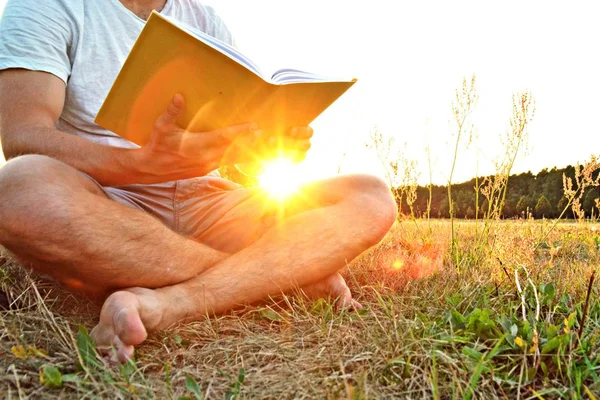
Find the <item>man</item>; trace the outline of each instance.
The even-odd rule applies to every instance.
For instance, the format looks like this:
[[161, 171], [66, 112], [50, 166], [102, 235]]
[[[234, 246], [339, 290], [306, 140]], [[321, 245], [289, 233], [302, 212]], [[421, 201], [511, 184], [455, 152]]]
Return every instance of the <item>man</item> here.
[[[210, 132], [189, 132], [175, 123], [185, 107], [185, 99], [175, 93], [170, 105], [156, 122], [150, 143], [140, 148], [94, 124], [93, 119], [151, 10], [155, 9], [231, 44], [231, 35], [214, 11], [192, 0], [8, 0], [0, 27], [0, 132], [7, 164], [0, 170], [0, 241], [22, 264], [53, 277], [73, 289], [107, 297], [92, 335], [99, 347], [114, 347], [121, 362], [133, 356], [134, 346], [144, 341], [148, 331], [163, 329], [175, 323], [225, 311], [300, 287], [312, 294], [337, 296], [344, 305], [357, 306], [338, 271], [363, 251], [381, 240], [396, 218], [396, 205], [386, 185], [379, 179], [362, 175], [339, 177], [304, 186], [297, 197], [288, 201], [282, 216], [278, 204], [268, 201], [258, 190], [242, 188], [211, 173], [221, 165], [225, 151], [232, 163], [246, 162], [247, 148], [273, 139], [251, 122]], [[285, 134], [286, 149], [301, 159], [309, 148], [312, 131], [309, 127], [298, 127]]]

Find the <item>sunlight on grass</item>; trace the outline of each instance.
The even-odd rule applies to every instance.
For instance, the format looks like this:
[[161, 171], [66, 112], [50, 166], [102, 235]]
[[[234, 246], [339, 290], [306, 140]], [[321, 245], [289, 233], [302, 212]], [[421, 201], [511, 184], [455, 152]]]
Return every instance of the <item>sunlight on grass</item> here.
[[[452, 264], [450, 240], [451, 224], [446, 220], [416, 220], [397, 223], [380, 244], [359, 256], [343, 274], [353, 294], [365, 308], [358, 312], [336, 310], [330, 300], [309, 301], [300, 296], [279, 296], [264, 304], [152, 333], [136, 351], [136, 361], [116, 368], [109, 359], [98, 355], [88, 332], [97, 323], [98, 307], [19, 267], [0, 249], [0, 325], [4, 336], [0, 343], [0, 393], [15, 393], [22, 398], [300, 398], [469, 398], [473, 399], [554, 398], [590, 399], [600, 391], [598, 330], [600, 307], [593, 278], [600, 261], [600, 238], [588, 223], [562, 222], [549, 232], [551, 220], [518, 221], [504, 220], [494, 224], [493, 241], [481, 241], [482, 222], [456, 221], [457, 247], [461, 269]], [[343, 367], [357, 395], [348, 396], [347, 382], [338, 378], [325, 385], [321, 382], [334, 373], [341, 377]], [[458, 386], [465, 396], [455, 396]], [[536, 249], [537, 241], [546, 243]]]
[[260, 186], [276, 199], [282, 200], [294, 193], [297, 192], [300, 182], [300, 178], [297, 165], [285, 157], [280, 157], [265, 165], [265, 170], [259, 177]]

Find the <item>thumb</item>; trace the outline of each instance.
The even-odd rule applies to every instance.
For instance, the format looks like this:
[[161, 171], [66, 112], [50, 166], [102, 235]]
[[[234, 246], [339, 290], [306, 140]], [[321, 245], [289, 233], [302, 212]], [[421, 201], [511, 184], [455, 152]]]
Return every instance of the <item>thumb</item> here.
[[181, 94], [176, 94], [172, 99], [167, 108], [159, 118], [157, 121], [157, 125], [163, 127], [176, 125], [178, 119], [185, 110], [185, 100]]

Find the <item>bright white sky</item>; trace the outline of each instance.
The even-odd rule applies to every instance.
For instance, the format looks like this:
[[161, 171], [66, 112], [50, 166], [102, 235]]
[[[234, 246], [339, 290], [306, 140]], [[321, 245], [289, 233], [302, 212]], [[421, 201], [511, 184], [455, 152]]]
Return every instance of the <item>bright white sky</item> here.
[[[418, 161], [422, 183], [429, 177], [425, 147], [431, 145], [434, 182], [445, 183], [452, 161], [451, 100], [464, 75], [477, 74], [480, 101], [473, 117], [480, 137], [478, 147], [461, 147], [454, 181], [466, 180], [475, 175], [478, 158], [480, 175], [493, 172], [492, 160], [501, 152], [498, 136], [508, 128], [512, 92], [530, 89], [537, 101], [535, 118], [530, 130], [530, 145], [527, 155], [518, 160], [515, 173], [530, 170], [534, 173], [545, 167], [563, 166], [587, 159], [593, 153], [600, 153], [600, 117], [600, 59], [597, 55], [600, 27], [597, 22], [598, 8], [593, 1], [584, 1], [511, 0], [499, 2], [466, 1], [308, 0], [294, 2], [267, 0], [205, 0], [217, 10], [232, 31], [241, 50], [267, 72], [286, 67], [303, 69], [323, 75], [358, 78], [358, 83], [314, 122], [315, 136], [313, 148], [302, 168], [313, 177], [334, 175], [345, 151], [342, 172], [380, 172], [375, 155], [363, 146], [375, 125], [386, 135], [393, 136], [399, 144], [407, 143], [408, 157]], [[0, 11], [6, 1], [0, 0]]]

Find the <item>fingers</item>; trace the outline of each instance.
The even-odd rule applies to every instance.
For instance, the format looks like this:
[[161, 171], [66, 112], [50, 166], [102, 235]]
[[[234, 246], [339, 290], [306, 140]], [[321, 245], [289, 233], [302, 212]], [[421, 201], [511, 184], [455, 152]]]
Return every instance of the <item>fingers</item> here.
[[160, 116], [156, 122], [156, 126], [161, 130], [169, 129], [177, 125], [177, 120], [182, 114], [185, 110], [185, 100], [181, 94], [176, 94], [171, 101], [164, 113]]
[[215, 130], [208, 132], [191, 132], [187, 131], [183, 133], [179, 149], [180, 152], [187, 157], [192, 158], [202, 157], [205, 163], [217, 163], [216, 167], [226, 152], [233, 147], [252, 148], [262, 133], [257, 127], [256, 123], [245, 123]]
[[273, 154], [283, 154], [295, 161], [300, 161], [304, 159], [308, 150], [310, 149], [311, 145], [310, 139], [299, 138], [287, 136], [281, 137], [270, 137], [266, 142], [266, 152]]
[[296, 127], [290, 130], [287, 135], [281, 136], [268, 136], [260, 129], [256, 123], [246, 123], [235, 125], [200, 134], [189, 133], [191, 141], [197, 140], [202, 142], [202, 146], [220, 146], [227, 149], [233, 146], [243, 151], [252, 150], [257, 153], [269, 152], [275, 150], [298, 152], [302, 154], [306, 153], [311, 146], [310, 139], [314, 133], [311, 127]]
[[293, 161], [299, 162], [303, 160], [311, 146], [311, 139], [314, 132], [312, 128], [308, 126], [297, 126], [289, 130], [287, 135], [279, 139], [277, 143], [278, 148], [288, 155]]
[[223, 128], [210, 132], [208, 135], [212, 136], [215, 140], [221, 144], [226, 144], [230, 143], [239, 137], [242, 136], [250, 135], [250, 139], [254, 139], [258, 138], [262, 135], [262, 131], [258, 129], [258, 125], [255, 123], [245, 123], [243, 124], [235, 125]]
[[290, 129], [285, 135], [271, 136], [266, 141], [266, 145], [270, 148], [276, 148], [285, 151], [292, 151], [305, 152], [309, 150], [311, 146], [311, 142], [310, 141], [314, 133], [312, 128], [308, 126], [297, 126]]
[[314, 133], [311, 127], [296, 127], [288, 131], [286, 135], [269, 136], [262, 131], [256, 123], [244, 123], [202, 133], [187, 132], [183, 134], [179, 149], [181, 153], [190, 158], [202, 158], [204, 164], [215, 168], [224, 165], [261, 162], [278, 156], [283, 153], [286, 157], [298, 162], [304, 159], [311, 146], [310, 139]]
[[294, 127], [290, 130], [288, 135], [291, 137], [298, 139], [309, 139], [312, 137], [314, 132], [312, 128], [308, 126], [297, 126], [299, 127]]

